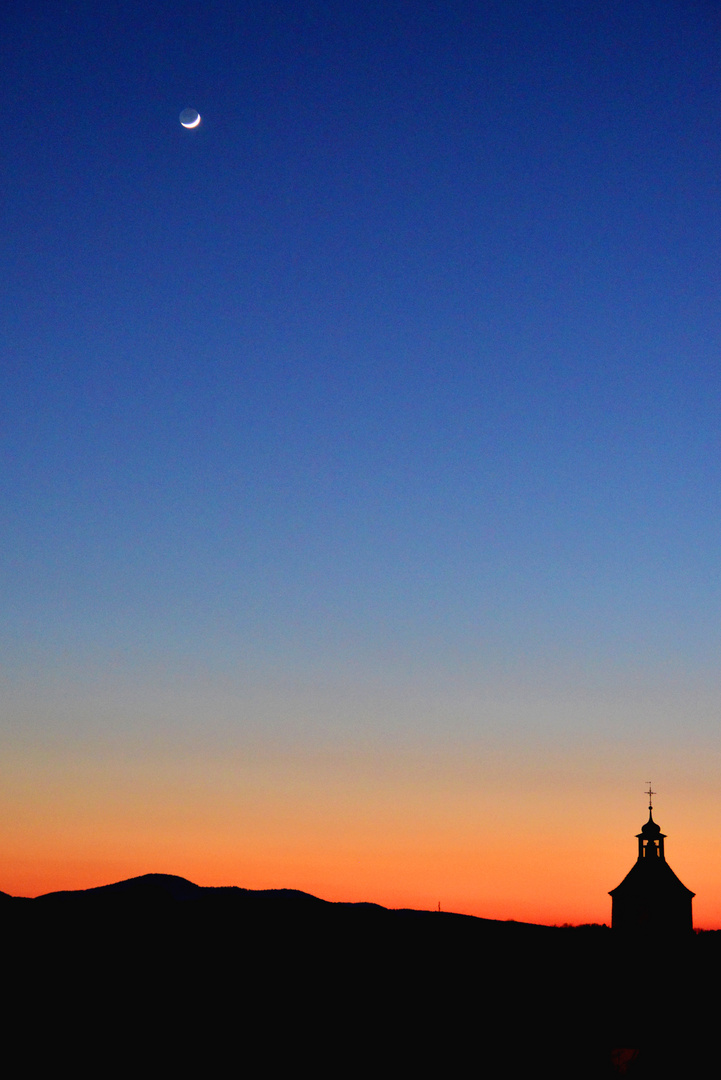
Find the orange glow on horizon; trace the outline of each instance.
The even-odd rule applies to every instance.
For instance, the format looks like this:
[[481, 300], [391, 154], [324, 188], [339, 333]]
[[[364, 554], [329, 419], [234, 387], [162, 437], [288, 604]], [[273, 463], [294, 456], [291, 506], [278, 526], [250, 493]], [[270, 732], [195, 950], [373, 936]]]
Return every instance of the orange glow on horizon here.
[[[636, 859], [635, 834], [644, 821], [643, 799], [602, 790], [590, 810], [579, 816], [584, 800], [574, 760], [550, 768], [544, 759], [522, 770], [497, 758], [362, 750], [273, 753], [269, 751], [201, 758], [197, 753], [124, 757], [115, 751], [82, 756], [71, 747], [65, 757], [29, 755], [12, 770], [5, 782], [0, 817], [0, 889], [13, 895], [36, 896], [50, 891], [95, 887], [151, 872], [172, 873], [206, 886], [235, 885], [251, 889], [296, 888], [330, 901], [373, 902], [387, 906], [458, 912], [488, 918], [555, 924], [611, 921], [610, 889], [618, 885]], [[703, 808], [676, 792], [670, 810], [656, 814], [667, 835], [667, 858], [673, 870], [694, 893], [694, 923], [701, 928], [721, 927], [721, 843], [714, 833], [712, 813], [705, 828]]]
[[[388, 835], [377, 846], [357, 837], [331, 852], [326, 845], [287, 839], [282, 843], [247, 841], [234, 851], [211, 835], [196, 841], [195, 851], [185, 837], [166, 837], [164, 844], [125, 836], [125, 843], [108, 845], [88, 841], [69, 843], [65, 850], [38, 844], [33, 851], [5, 853], [1, 889], [13, 895], [33, 896], [52, 891], [89, 888], [153, 872], [172, 873], [206, 886], [234, 885], [251, 889], [295, 888], [329, 901], [372, 902], [391, 908], [441, 909], [488, 918], [549, 924], [611, 922], [609, 889], [617, 885], [631, 866], [633, 858], [621, 865], [617, 856], [606, 852], [596, 865], [588, 865], [564, 847], [546, 848], [533, 856], [518, 841], [489, 847], [483, 852], [460, 845], [420, 843], [413, 847]], [[688, 870], [678, 874], [695, 891], [694, 922], [697, 927], [714, 928], [721, 925], [721, 911], [709, 901], [709, 889], [704, 893], [692, 860]]]

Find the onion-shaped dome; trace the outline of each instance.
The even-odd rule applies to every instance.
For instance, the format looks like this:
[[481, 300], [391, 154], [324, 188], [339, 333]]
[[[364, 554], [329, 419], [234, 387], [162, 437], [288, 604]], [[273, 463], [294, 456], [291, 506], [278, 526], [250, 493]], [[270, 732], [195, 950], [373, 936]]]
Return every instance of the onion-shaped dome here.
[[653, 821], [651, 810], [649, 813], [649, 821], [642, 827], [641, 834], [644, 839], [653, 839], [661, 837], [661, 830], [659, 825]]

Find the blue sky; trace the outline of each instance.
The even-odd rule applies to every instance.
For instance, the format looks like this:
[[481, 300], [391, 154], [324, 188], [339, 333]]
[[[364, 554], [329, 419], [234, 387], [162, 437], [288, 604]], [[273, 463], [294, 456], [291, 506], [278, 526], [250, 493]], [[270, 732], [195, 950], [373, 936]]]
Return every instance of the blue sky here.
[[[5, 19], [3, 199], [5, 310], [0, 405], [4, 518], [3, 645], [8, 679], [71, 678], [79, 702], [92, 682], [120, 669], [129, 686], [168, 672], [246, 678], [272, 695], [305, 679], [328, 686], [339, 737], [359, 721], [382, 736], [381, 708], [348, 706], [348, 686], [390, 685], [412, 714], [419, 685], [442, 700], [458, 680], [517, 682], [530, 702], [534, 685], [675, 680], [713, 694], [719, 646], [719, 375], [721, 15], [712, 3], [271, 3], [131, 3], [11, 4]], [[526, 704], [513, 722], [518, 733], [546, 724], [551, 742], [568, 728]], [[204, 118], [196, 131], [181, 129], [177, 114], [190, 105]], [[109, 706], [118, 728], [135, 723], [118, 703]], [[54, 739], [51, 708], [37, 728]]]

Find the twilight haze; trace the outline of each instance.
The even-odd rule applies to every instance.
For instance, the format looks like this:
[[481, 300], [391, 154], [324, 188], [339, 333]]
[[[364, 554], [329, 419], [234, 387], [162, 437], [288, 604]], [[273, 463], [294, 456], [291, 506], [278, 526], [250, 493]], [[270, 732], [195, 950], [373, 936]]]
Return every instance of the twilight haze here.
[[[610, 920], [609, 896], [633, 863], [649, 777], [672, 868], [694, 892], [696, 925], [721, 926], [720, 666], [721, 14], [712, 1], [585, 5], [566, 2], [262, 2], [47, 4], [11, 0], [5, 15], [3, 107], [4, 356], [1, 393], [3, 458], [2, 787], [0, 889], [21, 895], [95, 885], [152, 871], [180, 874], [202, 884], [298, 888], [325, 897], [547, 922]], [[186, 131], [177, 118], [190, 103], [204, 122]]]

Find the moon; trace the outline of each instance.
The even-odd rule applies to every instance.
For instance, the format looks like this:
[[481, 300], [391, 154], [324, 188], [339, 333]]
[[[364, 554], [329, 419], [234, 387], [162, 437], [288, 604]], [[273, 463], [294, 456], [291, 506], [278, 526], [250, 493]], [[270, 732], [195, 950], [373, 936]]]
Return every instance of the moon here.
[[200, 124], [201, 120], [200, 114], [194, 109], [190, 108], [185, 108], [180, 114], [180, 122], [183, 127], [187, 129], [191, 129], [195, 128]]

